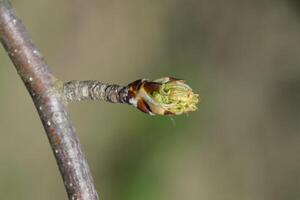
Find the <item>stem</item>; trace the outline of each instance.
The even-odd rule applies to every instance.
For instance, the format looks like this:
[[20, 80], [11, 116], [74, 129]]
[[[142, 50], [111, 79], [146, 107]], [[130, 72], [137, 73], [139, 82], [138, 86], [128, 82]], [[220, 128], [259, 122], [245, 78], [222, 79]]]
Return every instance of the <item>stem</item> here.
[[129, 103], [128, 100], [128, 90], [126, 86], [119, 86], [121, 85], [103, 83], [98, 81], [89, 80], [87, 81], [72, 81], [65, 83], [64, 84], [63, 93], [64, 97], [67, 102], [72, 102], [84, 100], [91, 100], [106, 101], [114, 103]]
[[68, 114], [64, 105], [62, 97], [58, 89], [58, 81], [49, 70], [41, 55], [32, 42], [20, 19], [16, 16], [11, 5], [8, 0], [0, 0], [0, 36], [1, 42], [10, 57], [32, 98], [47, 135], [63, 179], [68, 196], [70, 200], [78, 199], [85, 200], [97, 200], [98, 197], [89, 168], [84, 155], [81, 149], [79, 141], [75, 133], [75, 130], [69, 119]]
[[131, 83], [126, 86], [122, 86], [113, 84], [108, 84], [97, 81], [90, 80], [84, 81], [72, 81], [64, 83], [62, 92], [65, 103], [86, 100], [91, 100], [106, 101], [114, 103], [126, 103], [135, 107], [141, 111], [150, 115], [178, 115], [197, 110], [196, 104], [199, 102], [199, 95], [193, 92], [190, 86], [187, 85], [184, 80], [168, 77], [164, 77], [151, 81], [144, 79], [140, 79]]

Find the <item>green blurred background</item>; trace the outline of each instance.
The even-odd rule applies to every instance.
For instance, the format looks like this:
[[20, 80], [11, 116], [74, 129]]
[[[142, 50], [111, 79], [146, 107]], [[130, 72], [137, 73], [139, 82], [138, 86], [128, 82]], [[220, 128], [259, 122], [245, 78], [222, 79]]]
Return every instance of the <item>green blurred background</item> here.
[[[150, 1], [140, 0], [86, 0], [12, 0], [13, 4], [53, 72], [61, 80], [84, 79], [93, 79], [114, 83], [125, 84], [142, 77], [153, 79], [165, 76], [172, 76], [185, 79], [202, 98], [198, 112], [172, 118], [148, 116], [128, 106], [94, 102], [84, 102], [70, 105], [69, 109], [94, 177], [97, 189], [102, 199], [109, 200], [291, 200], [300, 199], [300, 2], [289, 0], [154, 0]], [[0, 48], [0, 127], [0, 199], [44, 200], [67, 199], [63, 184], [44, 131], [32, 102], [6, 53]]]

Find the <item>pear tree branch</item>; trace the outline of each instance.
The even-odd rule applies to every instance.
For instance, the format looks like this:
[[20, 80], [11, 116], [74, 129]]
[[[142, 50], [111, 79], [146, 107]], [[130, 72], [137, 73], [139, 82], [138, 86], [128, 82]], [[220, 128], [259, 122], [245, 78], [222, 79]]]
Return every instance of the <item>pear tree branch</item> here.
[[31, 40], [29, 35], [21, 21], [16, 15], [9, 1], [10, 0], [0, 0], [0, 38], [1, 42], [14, 65], [20, 77], [23, 81], [34, 103], [50, 143], [68, 195], [69, 200], [99, 200], [89, 167], [80, 146], [79, 140], [75, 133], [75, 129], [70, 121], [66, 106], [69, 102], [76, 102], [84, 100], [90, 100], [105, 101], [113, 103], [123, 103], [131, 105], [143, 112], [152, 115], [176, 115], [197, 110], [198, 95], [193, 93], [192, 89], [183, 80], [167, 77], [151, 81], [144, 79], [137, 80], [125, 86], [104, 83], [92, 80], [63, 82], [59, 80], [52, 74], [39, 51]]
[[59, 82], [50, 71], [41, 54], [31, 40], [24, 26], [21, 21], [16, 15], [9, 1], [7, 0], [0, 0], [0, 34], [1, 42], [13, 63], [17, 71], [24, 83], [28, 91], [31, 96], [43, 125], [51, 146], [64, 182], [67, 193], [70, 200], [80, 199], [81, 200], [98, 200], [98, 196], [95, 188], [88, 164], [82, 151], [80, 145], [78, 138], [75, 133], [75, 129], [69, 119], [68, 113], [62, 99], [62, 95], [59, 91]]

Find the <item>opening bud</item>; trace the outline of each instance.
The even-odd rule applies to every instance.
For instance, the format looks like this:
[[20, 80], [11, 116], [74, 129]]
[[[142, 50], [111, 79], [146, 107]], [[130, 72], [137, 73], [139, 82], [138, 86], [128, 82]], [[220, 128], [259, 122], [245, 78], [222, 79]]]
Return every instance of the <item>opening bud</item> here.
[[177, 79], [169, 77], [166, 77], [151, 81], [144, 79], [138, 80], [128, 85], [129, 102], [140, 110], [151, 115], [178, 115], [189, 112], [197, 110], [197, 106], [196, 106], [199, 101], [199, 95], [194, 93], [190, 87], [186, 84], [184, 80]]

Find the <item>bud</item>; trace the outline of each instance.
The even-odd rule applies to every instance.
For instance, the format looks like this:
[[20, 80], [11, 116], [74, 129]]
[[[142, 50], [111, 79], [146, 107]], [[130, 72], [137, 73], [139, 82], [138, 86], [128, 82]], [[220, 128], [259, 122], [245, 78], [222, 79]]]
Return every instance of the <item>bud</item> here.
[[194, 93], [190, 87], [186, 84], [184, 80], [177, 79], [169, 77], [165, 77], [153, 81], [149, 81], [145, 79], [141, 79], [134, 82], [128, 85], [128, 91], [129, 103], [133, 105], [142, 111], [151, 115], [178, 115], [192, 111], [197, 110], [197, 106], [198, 100], [199, 95]]

